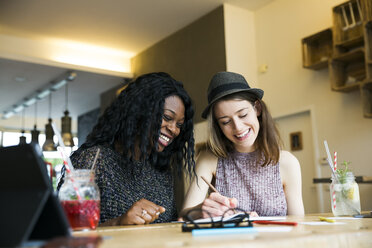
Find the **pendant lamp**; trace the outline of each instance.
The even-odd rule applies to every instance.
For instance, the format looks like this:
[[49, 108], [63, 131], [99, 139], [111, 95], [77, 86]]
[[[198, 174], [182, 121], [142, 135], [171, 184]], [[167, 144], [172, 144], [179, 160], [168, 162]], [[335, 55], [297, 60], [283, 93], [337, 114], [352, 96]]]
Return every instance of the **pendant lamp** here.
[[65, 87], [65, 101], [66, 107], [64, 112], [64, 116], [61, 118], [62, 128], [62, 138], [63, 142], [66, 147], [72, 147], [74, 146], [73, 137], [71, 131], [71, 117], [69, 117], [68, 104], [68, 84], [66, 84]]
[[24, 119], [25, 111], [23, 108], [21, 120], [22, 126], [21, 134], [22, 132], [22, 134], [19, 139], [19, 145], [27, 144], [26, 143], [26, 137], [24, 135], [25, 132], [24, 127]]
[[37, 102], [35, 102], [35, 115], [34, 128], [31, 132], [31, 143], [39, 144], [39, 137], [40, 131], [37, 130]]
[[49, 115], [48, 122], [45, 126], [45, 131], [46, 139], [44, 144], [43, 145], [42, 150], [45, 151], [57, 151], [56, 145], [55, 145], [53, 140], [54, 134], [54, 132], [52, 126], [51, 109], [52, 93], [50, 93], [49, 98]]

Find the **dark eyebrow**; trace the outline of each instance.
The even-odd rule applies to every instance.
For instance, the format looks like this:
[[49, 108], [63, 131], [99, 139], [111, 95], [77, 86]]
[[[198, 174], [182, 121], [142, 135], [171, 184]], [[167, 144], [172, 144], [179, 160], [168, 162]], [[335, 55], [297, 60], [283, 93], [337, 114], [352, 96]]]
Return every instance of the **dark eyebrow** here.
[[[248, 106], [247, 108], [243, 108], [235, 112], [234, 114], [240, 113], [242, 111], [246, 109], [248, 109]], [[223, 116], [216, 119], [219, 120], [224, 118], [228, 118], [228, 116]]]
[[164, 112], [167, 110], [171, 112], [175, 115], [176, 114], [173, 110], [169, 109], [164, 109]]
[[[173, 115], [177, 115], [176, 114], [173, 110], [169, 109], [164, 109], [164, 112], [167, 110], [173, 114]], [[185, 117], [184, 117], [180, 120], [183, 121], [185, 120]]]

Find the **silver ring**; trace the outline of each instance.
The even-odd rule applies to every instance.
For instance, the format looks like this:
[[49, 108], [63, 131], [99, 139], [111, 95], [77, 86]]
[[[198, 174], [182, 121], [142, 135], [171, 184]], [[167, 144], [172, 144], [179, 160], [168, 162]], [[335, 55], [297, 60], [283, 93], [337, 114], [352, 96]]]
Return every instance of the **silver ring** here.
[[141, 215], [141, 217], [144, 217], [147, 213], [148, 212], [144, 209], [143, 208]]

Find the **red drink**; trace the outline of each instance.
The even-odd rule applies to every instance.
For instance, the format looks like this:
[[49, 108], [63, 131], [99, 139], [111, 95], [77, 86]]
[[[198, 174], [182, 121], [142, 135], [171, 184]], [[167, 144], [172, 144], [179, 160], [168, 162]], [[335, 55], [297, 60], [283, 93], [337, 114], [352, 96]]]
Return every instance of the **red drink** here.
[[61, 201], [62, 207], [63, 207], [70, 224], [73, 230], [92, 229], [96, 228], [98, 224], [100, 215], [100, 200], [67, 200]]

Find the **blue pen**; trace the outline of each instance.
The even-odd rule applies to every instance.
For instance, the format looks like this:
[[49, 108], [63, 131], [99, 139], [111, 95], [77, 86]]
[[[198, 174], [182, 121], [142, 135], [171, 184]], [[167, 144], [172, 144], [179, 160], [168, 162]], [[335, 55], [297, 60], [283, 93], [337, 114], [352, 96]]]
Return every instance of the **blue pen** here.
[[215, 228], [197, 229], [193, 229], [192, 231], [192, 235], [195, 236], [208, 236], [213, 235], [232, 234], [242, 234], [253, 233], [251, 234], [257, 233], [257, 230], [255, 228], [251, 227], [235, 227], [233, 228]]

